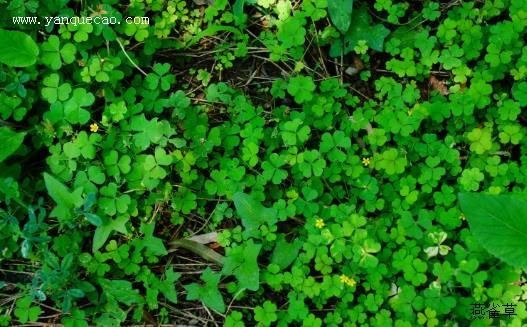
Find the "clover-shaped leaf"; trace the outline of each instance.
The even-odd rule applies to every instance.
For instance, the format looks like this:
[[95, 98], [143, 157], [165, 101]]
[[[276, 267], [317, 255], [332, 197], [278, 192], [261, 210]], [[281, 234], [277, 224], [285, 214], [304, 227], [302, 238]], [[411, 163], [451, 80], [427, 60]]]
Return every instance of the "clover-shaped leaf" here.
[[64, 103], [64, 111], [65, 117], [67, 121], [73, 124], [85, 124], [89, 121], [90, 117], [90, 112], [83, 108], [90, 106], [94, 103], [95, 99], [94, 95], [83, 88], [77, 88], [73, 90], [71, 98]]
[[491, 149], [492, 147], [492, 138], [490, 130], [488, 129], [475, 128], [470, 132], [467, 135], [468, 140], [471, 142], [470, 149], [478, 154], [482, 154]]
[[43, 98], [53, 105], [57, 100], [64, 101], [69, 98], [72, 89], [70, 84], [66, 83], [60, 84], [60, 78], [58, 74], [54, 73], [44, 78], [43, 83], [46, 87], [43, 88], [41, 92]]
[[309, 101], [313, 98], [313, 93], [316, 87], [313, 80], [310, 76], [298, 76], [290, 79], [287, 89], [288, 93], [294, 97], [295, 101], [299, 104]]
[[76, 47], [72, 43], [67, 43], [60, 47], [60, 39], [55, 35], [51, 35], [46, 41], [42, 43], [41, 47], [42, 53], [41, 57], [44, 64], [55, 70], [57, 70], [61, 68], [63, 64], [70, 64], [75, 60], [75, 56], [77, 51]]
[[460, 183], [466, 191], [476, 191], [479, 189], [480, 183], [484, 178], [484, 174], [477, 168], [473, 168], [469, 169], [465, 169], [462, 174], [459, 180]]
[[275, 321], [279, 318], [276, 314], [277, 307], [273, 302], [269, 301], [265, 301], [262, 306], [257, 306], [254, 310], [255, 316], [255, 320], [259, 322], [261, 326], [269, 326]]
[[376, 154], [373, 159], [376, 169], [384, 169], [388, 175], [399, 174], [403, 172], [407, 164], [407, 159], [399, 155], [399, 151], [395, 149], [390, 149], [385, 151], [380, 155]]
[[298, 144], [296, 143], [302, 143], [306, 141], [309, 137], [311, 129], [307, 125], [303, 125], [302, 119], [295, 118], [294, 120], [286, 122], [281, 127], [282, 130], [281, 135], [284, 142], [286, 146], [293, 146]]
[[14, 311], [14, 314], [22, 324], [24, 324], [29, 321], [37, 322], [39, 316], [42, 312], [41, 308], [37, 306], [31, 306], [32, 302], [31, 298], [28, 296], [21, 298], [16, 301], [16, 307]]

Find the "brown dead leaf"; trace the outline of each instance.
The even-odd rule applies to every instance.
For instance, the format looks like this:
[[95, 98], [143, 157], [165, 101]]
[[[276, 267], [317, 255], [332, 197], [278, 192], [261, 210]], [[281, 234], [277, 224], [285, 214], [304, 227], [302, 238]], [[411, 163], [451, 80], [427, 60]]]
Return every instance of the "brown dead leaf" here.
[[429, 84], [431, 85], [433, 89], [437, 90], [440, 94], [445, 96], [449, 94], [449, 91], [447, 86], [446, 86], [444, 81], [442, 81], [438, 80], [435, 76], [431, 75], [429, 80]]

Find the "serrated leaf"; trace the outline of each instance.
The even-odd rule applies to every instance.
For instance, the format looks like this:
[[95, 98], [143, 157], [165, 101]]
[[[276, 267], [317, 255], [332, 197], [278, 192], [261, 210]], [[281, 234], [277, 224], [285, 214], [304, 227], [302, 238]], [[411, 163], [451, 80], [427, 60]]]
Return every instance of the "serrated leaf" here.
[[527, 257], [524, 252], [527, 247], [527, 224], [525, 218], [527, 215], [527, 201], [521, 200], [518, 197], [510, 195], [491, 195], [476, 193], [460, 193], [458, 196], [462, 210], [469, 224], [472, 234], [487, 251], [498, 258], [511, 265], [517, 267], [527, 267]]
[[0, 40], [2, 40], [2, 45], [0, 48], [0, 62], [9, 66], [16, 67], [26, 67], [34, 64], [35, 63], [39, 53], [39, 48], [33, 39], [28, 35], [19, 31], [13, 31], [0, 29]]

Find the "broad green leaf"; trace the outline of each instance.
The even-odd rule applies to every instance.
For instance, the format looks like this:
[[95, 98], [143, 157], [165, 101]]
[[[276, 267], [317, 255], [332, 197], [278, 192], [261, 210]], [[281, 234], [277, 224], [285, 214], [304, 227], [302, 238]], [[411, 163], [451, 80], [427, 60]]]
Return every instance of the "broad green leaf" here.
[[103, 289], [103, 293], [110, 301], [115, 302], [117, 301], [129, 306], [134, 303], [138, 303], [142, 301], [138, 291], [134, 289], [131, 282], [124, 280], [116, 280], [100, 279], [99, 282]]
[[202, 301], [204, 305], [222, 313], [225, 311], [225, 306], [222, 295], [218, 288], [218, 286], [221, 276], [220, 274], [213, 273], [209, 266], [202, 274], [201, 278], [205, 283], [205, 285], [200, 285], [196, 283], [189, 284], [184, 286], [187, 292], [187, 300], [194, 300], [198, 299]]
[[162, 239], [158, 238], [153, 235], [155, 227], [155, 221], [149, 224], [145, 223], [141, 225], [140, 231], [145, 234], [142, 244], [154, 255], [165, 255], [168, 253], [163, 243]]
[[277, 240], [276, 245], [272, 254], [270, 263], [279, 265], [280, 269], [284, 269], [288, 267], [297, 257], [299, 250], [302, 248], [303, 244], [302, 240], [296, 239], [291, 243], [289, 243], [282, 237]]
[[365, 40], [369, 48], [380, 52], [383, 51], [384, 39], [390, 34], [390, 30], [389, 30], [381, 24], [372, 24], [370, 15], [367, 10], [367, 6], [363, 6], [360, 8], [353, 11], [350, 26], [344, 37], [344, 43], [337, 39], [332, 45], [330, 51], [330, 55], [333, 57], [337, 57], [341, 55], [341, 51], [346, 54], [353, 50], [361, 40]]
[[525, 251], [527, 244], [527, 201], [520, 200], [517, 196], [509, 195], [491, 195], [476, 193], [460, 193], [458, 196], [462, 210], [469, 224], [472, 234], [487, 251], [510, 265], [517, 267], [527, 267], [527, 257]]
[[259, 269], [257, 259], [261, 248], [261, 244], [254, 244], [253, 240], [251, 239], [244, 244], [229, 249], [223, 261], [224, 265], [222, 272], [228, 275], [234, 275], [238, 280], [240, 288], [245, 288], [254, 291], [258, 290], [259, 286]]
[[181, 274], [173, 271], [173, 268], [170, 268], [165, 271], [165, 280], [161, 281], [161, 286], [159, 289], [164, 296], [170, 301], [173, 303], [177, 303], [177, 294], [175, 282], [181, 277]]
[[0, 148], [0, 162], [4, 161], [8, 157], [12, 154], [19, 148], [23, 141], [26, 134], [25, 132], [18, 133], [7, 127], [0, 127], [0, 141], [2, 145]]
[[94, 252], [101, 248], [105, 243], [110, 235], [110, 233], [114, 230], [123, 234], [127, 234], [126, 224], [128, 221], [128, 217], [125, 215], [121, 215], [114, 219], [109, 219], [96, 228], [93, 239], [92, 250]]
[[55, 201], [58, 204], [66, 206], [69, 208], [80, 207], [82, 204], [82, 198], [73, 194], [67, 187], [51, 175], [44, 173], [44, 177], [45, 183], [48, 193]]
[[353, 0], [328, 0], [327, 2], [329, 15], [333, 24], [338, 28], [340, 32], [345, 33], [350, 27], [353, 8]]
[[39, 48], [33, 39], [28, 35], [19, 31], [13, 31], [0, 29], [0, 40], [2, 40], [2, 45], [0, 48], [0, 62], [9, 66], [16, 67], [24, 67], [33, 65], [36, 61], [39, 52]]
[[73, 209], [81, 207], [83, 203], [82, 194], [82, 188], [78, 188], [73, 192], [67, 187], [59, 181], [54, 177], [44, 172], [44, 178], [46, 187], [50, 196], [58, 204], [51, 213], [50, 216], [58, 218], [62, 222], [71, 219], [73, 216]]
[[266, 223], [269, 225], [275, 224], [277, 217], [277, 210], [273, 208], [267, 208], [256, 201], [249, 195], [241, 192], [236, 192], [233, 197], [233, 201], [237, 211], [242, 221], [242, 225], [245, 227], [247, 235], [251, 235], [253, 231], [258, 229], [260, 225]]

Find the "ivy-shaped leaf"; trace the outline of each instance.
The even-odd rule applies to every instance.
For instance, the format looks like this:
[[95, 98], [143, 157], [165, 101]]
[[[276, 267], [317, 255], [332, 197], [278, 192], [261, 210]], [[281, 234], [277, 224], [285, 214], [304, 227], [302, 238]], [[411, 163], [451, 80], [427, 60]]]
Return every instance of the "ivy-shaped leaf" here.
[[353, 50], [358, 45], [360, 40], [365, 40], [368, 47], [379, 52], [383, 51], [384, 40], [391, 32], [381, 24], [371, 24], [371, 17], [367, 10], [367, 6], [363, 6], [357, 10], [353, 11], [350, 27], [344, 37], [344, 43], [339, 40], [335, 41], [331, 46], [330, 53], [331, 57], [336, 57], [340, 56], [342, 51], [346, 54]]
[[50, 214], [51, 217], [55, 217], [59, 219], [59, 221], [67, 221], [73, 217], [73, 209], [81, 207], [83, 203], [82, 194], [82, 188], [77, 188], [73, 193], [63, 184], [51, 175], [44, 173], [44, 178], [46, 187], [50, 196], [57, 204]]
[[265, 223], [270, 226], [275, 224], [277, 219], [277, 210], [273, 208], [267, 208], [256, 201], [249, 195], [241, 192], [236, 192], [232, 198], [238, 214], [242, 220], [242, 224], [245, 228], [245, 232], [248, 236], [253, 234], [259, 227], [261, 225]]
[[222, 295], [219, 290], [218, 286], [221, 275], [213, 273], [209, 266], [202, 274], [201, 278], [205, 283], [204, 285], [200, 285], [196, 283], [189, 284], [184, 286], [187, 292], [187, 300], [201, 300], [204, 305], [222, 313], [225, 311], [225, 306]]
[[239, 287], [254, 291], [258, 290], [259, 286], [259, 268], [257, 262], [257, 258], [261, 248], [261, 244], [254, 244], [253, 240], [251, 239], [244, 244], [233, 248], [229, 248], [223, 262], [224, 264], [222, 272], [227, 275], [234, 275], [237, 279], [239, 283]]

